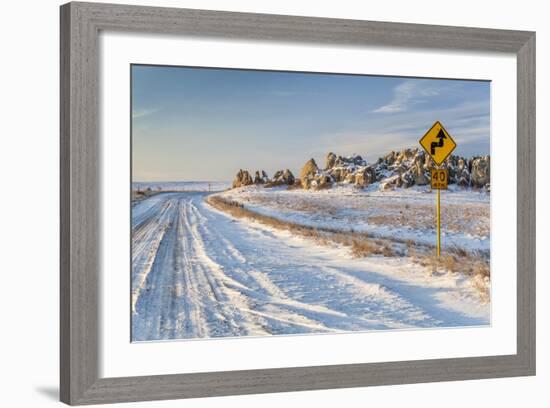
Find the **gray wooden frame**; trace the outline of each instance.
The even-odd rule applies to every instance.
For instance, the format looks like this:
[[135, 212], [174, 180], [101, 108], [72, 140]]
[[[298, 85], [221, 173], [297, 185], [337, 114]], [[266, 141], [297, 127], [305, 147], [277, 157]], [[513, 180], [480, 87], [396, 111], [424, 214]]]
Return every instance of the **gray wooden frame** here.
[[[61, 105], [60, 109], [61, 147], [61, 236], [60, 377], [61, 401], [70, 404], [86, 404], [322, 389], [531, 375], [535, 374], [535, 32], [454, 27], [228, 12], [86, 3], [69, 3], [61, 7]], [[342, 365], [118, 378], [100, 378], [98, 374], [98, 294], [100, 232], [99, 227], [99, 166], [100, 160], [98, 127], [98, 35], [101, 30], [267, 40], [364, 46], [371, 45], [513, 53], [517, 56], [517, 232], [517, 353], [513, 355]]]

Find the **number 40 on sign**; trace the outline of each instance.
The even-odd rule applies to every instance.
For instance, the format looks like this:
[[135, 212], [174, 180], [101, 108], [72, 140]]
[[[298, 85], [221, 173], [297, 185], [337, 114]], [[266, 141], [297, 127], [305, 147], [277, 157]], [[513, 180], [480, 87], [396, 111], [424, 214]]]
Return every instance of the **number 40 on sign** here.
[[442, 169], [432, 168], [431, 171], [431, 188], [434, 189], [445, 189], [445, 191], [448, 187], [448, 170], [446, 169]]

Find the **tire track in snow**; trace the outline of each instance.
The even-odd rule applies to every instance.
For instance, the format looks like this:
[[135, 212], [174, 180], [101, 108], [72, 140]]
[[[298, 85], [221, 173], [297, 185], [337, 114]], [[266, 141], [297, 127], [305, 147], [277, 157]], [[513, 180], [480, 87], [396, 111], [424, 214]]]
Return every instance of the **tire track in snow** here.
[[219, 266], [206, 256], [201, 236], [197, 233], [197, 218], [194, 214], [190, 202], [185, 200], [182, 213], [183, 223], [186, 234], [182, 240], [185, 246], [184, 250], [188, 263], [186, 273], [192, 281], [196, 292], [195, 294], [202, 304], [203, 326], [209, 331], [197, 337], [233, 336], [242, 334], [236, 321], [241, 319], [237, 310], [234, 309], [223, 289], [223, 283], [216, 279], [218, 272]]
[[152, 266], [138, 297], [135, 301], [135, 312], [132, 316], [132, 335], [135, 340], [152, 339], [163, 339], [162, 335], [172, 323], [168, 316], [172, 303], [173, 294], [176, 285], [172, 255], [174, 251], [174, 247], [176, 240], [176, 231], [174, 224], [177, 212], [174, 205], [170, 205], [165, 226], [165, 230], [158, 245]]
[[178, 316], [177, 331], [172, 334], [177, 338], [180, 337], [204, 337], [208, 335], [208, 328], [205, 321], [202, 310], [204, 308], [202, 297], [207, 294], [201, 294], [194, 276], [194, 269], [190, 243], [188, 237], [188, 227], [185, 212], [185, 203], [180, 201], [178, 211], [178, 241], [179, 247], [176, 256], [180, 261], [177, 265], [177, 272], [180, 277], [178, 293], [182, 295], [179, 304], [181, 312]]
[[[199, 236], [207, 237], [207, 239], [201, 239], [201, 242], [217, 243], [212, 250], [213, 254], [219, 253], [223, 254], [225, 267], [218, 264], [218, 269], [227, 271], [227, 275], [222, 272], [227, 287], [232, 287], [240, 296], [245, 296], [253, 307], [247, 308], [246, 312], [256, 317], [262, 317], [260, 323], [266, 332], [271, 333], [270, 323], [277, 322], [285, 324], [304, 331], [328, 332], [337, 331], [324, 325], [321, 319], [316, 319], [299, 312], [306, 309], [310, 314], [315, 313], [333, 315], [341, 317], [345, 314], [317, 305], [306, 304], [290, 298], [276, 285], [270, 280], [266, 273], [259, 270], [256, 263], [249, 265], [245, 256], [222, 234], [217, 231], [212, 233], [205, 223], [207, 219], [199, 211], [197, 207], [191, 204], [194, 212], [202, 222], [197, 224], [202, 227]], [[266, 311], [260, 312], [260, 307], [266, 307]]]
[[169, 222], [171, 206], [173, 205], [171, 201], [157, 203], [139, 216], [132, 224], [132, 313], [135, 313], [135, 306], [150, 271], [158, 250], [158, 247], [163, 238], [167, 226]]

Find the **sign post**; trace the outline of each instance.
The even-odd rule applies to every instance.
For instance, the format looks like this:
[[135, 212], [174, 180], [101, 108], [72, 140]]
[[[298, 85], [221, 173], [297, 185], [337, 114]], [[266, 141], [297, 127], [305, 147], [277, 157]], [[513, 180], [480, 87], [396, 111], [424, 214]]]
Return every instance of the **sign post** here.
[[441, 252], [441, 233], [440, 235], [441, 227], [440, 195], [440, 189], [447, 189], [448, 183], [448, 169], [432, 168], [431, 171], [431, 188], [437, 190], [436, 212], [437, 220], [437, 256], [439, 259]]
[[431, 170], [431, 188], [437, 190], [436, 207], [437, 250], [437, 257], [439, 258], [441, 254], [441, 222], [440, 189], [447, 189], [448, 183], [448, 170], [445, 168], [440, 168], [442, 164], [456, 147], [456, 144], [450, 135], [439, 121], [436, 121], [432, 127], [428, 131], [420, 140], [420, 144], [436, 164]]
[[441, 255], [441, 191], [438, 187], [437, 192], [437, 257], [439, 258]]

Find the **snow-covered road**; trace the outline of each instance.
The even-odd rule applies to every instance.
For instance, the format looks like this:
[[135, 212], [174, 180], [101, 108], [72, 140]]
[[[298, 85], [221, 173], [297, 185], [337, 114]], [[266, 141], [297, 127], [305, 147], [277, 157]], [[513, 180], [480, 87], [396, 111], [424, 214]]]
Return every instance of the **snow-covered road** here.
[[426, 271], [406, 258], [371, 257], [362, 259], [352, 259], [344, 248], [331, 248], [256, 224], [234, 219], [210, 207], [204, 200], [208, 193], [183, 193], [158, 194], [135, 205], [132, 210], [132, 340], [138, 341], [211, 337], [334, 332], [367, 330], [484, 325], [489, 323], [489, 305], [481, 303], [468, 278], [451, 274], [428, 276]]

